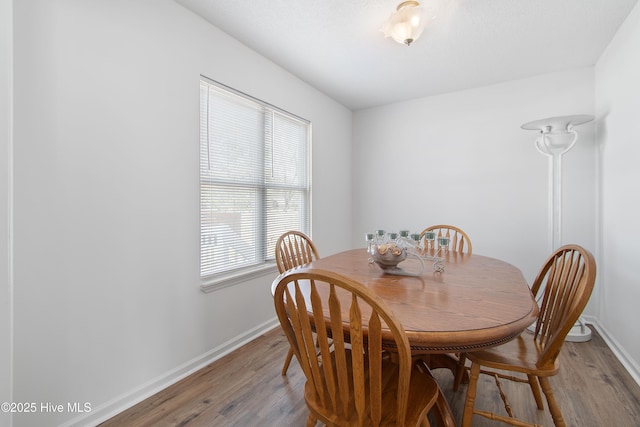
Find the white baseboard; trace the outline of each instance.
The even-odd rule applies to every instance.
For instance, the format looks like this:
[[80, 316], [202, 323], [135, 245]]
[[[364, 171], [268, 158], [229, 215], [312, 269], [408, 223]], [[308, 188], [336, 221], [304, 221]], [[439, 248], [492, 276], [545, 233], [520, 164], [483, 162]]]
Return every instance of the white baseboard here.
[[636, 361], [632, 358], [613, 336], [596, 318], [589, 316], [585, 316], [586, 323], [593, 325], [607, 345], [638, 385], [640, 385], [640, 367]]
[[92, 408], [92, 411], [75, 418], [59, 426], [61, 427], [78, 427], [95, 426], [107, 420], [162, 390], [242, 346], [268, 331], [280, 325], [276, 317], [257, 326], [256, 327], [193, 359], [135, 389], [101, 405]]

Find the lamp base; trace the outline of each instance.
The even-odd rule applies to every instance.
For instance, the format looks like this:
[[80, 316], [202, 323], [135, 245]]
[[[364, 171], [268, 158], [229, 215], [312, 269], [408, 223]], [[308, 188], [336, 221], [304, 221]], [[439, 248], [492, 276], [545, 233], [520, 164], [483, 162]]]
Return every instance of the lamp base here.
[[585, 321], [580, 317], [567, 335], [565, 339], [566, 342], [585, 342], [591, 340], [591, 329], [586, 325]]
[[[585, 323], [584, 319], [579, 318], [575, 325], [574, 325], [565, 338], [565, 342], [588, 342], [591, 338], [591, 330]], [[535, 331], [536, 324], [535, 322], [527, 328], [528, 331], [533, 332]]]

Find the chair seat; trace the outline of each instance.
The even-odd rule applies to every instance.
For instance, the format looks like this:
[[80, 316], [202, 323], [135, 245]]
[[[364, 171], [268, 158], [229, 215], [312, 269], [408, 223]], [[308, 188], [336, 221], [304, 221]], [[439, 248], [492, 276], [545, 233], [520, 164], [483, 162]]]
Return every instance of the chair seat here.
[[537, 341], [533, 340], [533, 333], [525, 331], [518, 337], [506, 343], [494, 348], [468, 353], [467, 358], [473, 362], [495, 369], [514, 371], [537, 376], [552, 376], [558, 373], [559, 368], [559, 364], [557, 359], [543, 366], [538, 366], [537, 363], [540, 359], [542, 348]]
[[[428, 374], [422, 372], [415, 363], [412, 368], [409, 390], [409, 401], [404, 426], [418, 426], [431, 408], [435, 405], [438, 395], [438, 386], [435, 380]], [[394, 426], [398, 425], [396, 420], [397, 388], [399, 371], [398, 366], [387, 356], [383, 361], [382, 370], [383, 374], [382, 383], [382, 415], [381, 426]], [[325, 407], [315, 395], [313, 387], [307, 382], [305, 386], [305, 400], [311, 412], [315, 414], [320, 421], [330, 426], [359, 426], [354, 399], [355, 394], [352, 389], [354, 384], [350, 384], [350, 400], [348, 404], [348, 412], [352, 417], [347, 421], [335, 415], [335, 410]], [[347, 349], [347, 363], [351, 368], [351, 352]], [[367, 396], [369, 393], [369, 381], [366, 377]], [[330, 403], [330, 398], [327, 392], [325, 396], [326, 401]], [[365, 416], [365, 422], [369, 420], [368, 412]], [[335, 362], [332, 357], [332, 368], [336, 366]]]

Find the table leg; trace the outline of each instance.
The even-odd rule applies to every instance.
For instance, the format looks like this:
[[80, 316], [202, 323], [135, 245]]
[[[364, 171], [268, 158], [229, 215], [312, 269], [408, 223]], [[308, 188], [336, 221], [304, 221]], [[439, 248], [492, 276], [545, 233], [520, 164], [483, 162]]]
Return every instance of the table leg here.
[[[448, 369], [451, 371], [455, 379], [458, 368], [458, 359], [451, 354], [414, 354], [414, 358], [419, 358], [423, 360], [431, 370], [443, 368]], [[469, 380], [468, 372], [465, 369], [462, 374], [462, 378], [461, 383], [468, 384]]]

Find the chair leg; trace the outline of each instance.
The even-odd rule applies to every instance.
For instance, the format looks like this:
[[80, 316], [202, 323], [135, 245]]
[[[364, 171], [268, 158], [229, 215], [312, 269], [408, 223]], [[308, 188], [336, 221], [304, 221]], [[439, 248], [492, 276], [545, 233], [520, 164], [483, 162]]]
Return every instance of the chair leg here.
[[466, 354], [464, 353], [460, 353], [459, 357], [458, 364], [455, 375], [453, 386], [453, 391], [457, 391], [461, 383], [466, 369], [465, 366], [466, 358]]
[[294, 353], [291, 347], [290, 347], [287, 354], [284, 364], [281, 374], [282, 376], [286, 375], [288, 368], [293, 357]]
[[444, 396], [440, 390], [433, 410], [433, 415], [435, 416], [438, 427], [455, 427], [455, 420], [448, 402]]
[[480, 373], [480, 365], [476, 363], [472, 363], [469, 382], [467, 392], [463, 415], [461, 427], [471, 427], [473, 418], [476, 394], [477, 384]]
[[315, 427], [316, 423], [317, 423], [317, 419], [313, 414], [309, 414], [309, 416], [306, 423], [306, 427]]
[[530, 387], [534, 396], [535, 402], [536, 400], [537, 407], [539, 410], [543, 410], [544, 406], [537, 377], [532, 375], [528, 375], [528, 379]]
[[555, 427], [566, 427], [560, 408], [555, 398], [548, 377], [540, 377], [539, 379], [542, 390], [546, 397], [547, 401], [554, 423]]
[[[437, 398], [435, 404], [431, 409], [429, 413], [432, 414], [436, 421], [437, 427], [455, 427], [455, 420], [448, 402], [445, 397], [437, 382], [436, 385], [438, 392]], [[416, 365], [420, 371], [434, 379], [427, 361], [421, 358], [416, 360]], [[426, 425], [428, 427], [430, 426], [427, 416], [421, 422], [421, 426]]]

